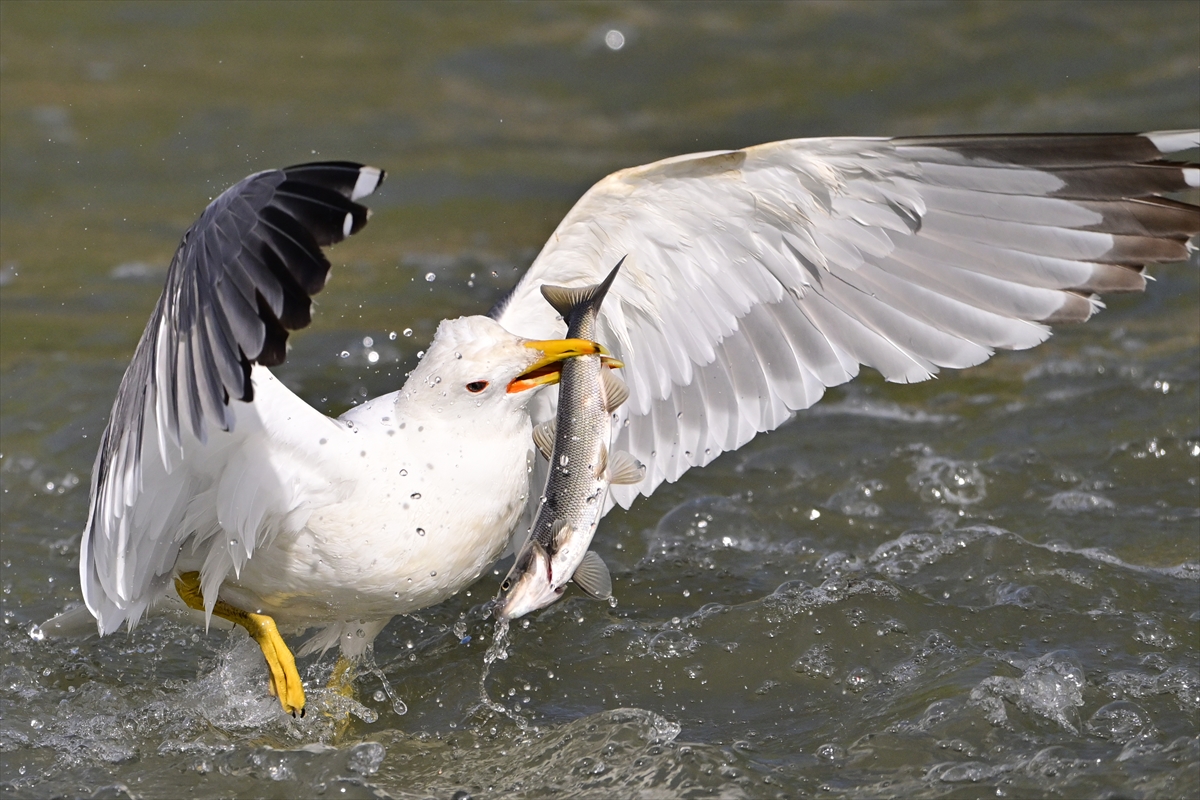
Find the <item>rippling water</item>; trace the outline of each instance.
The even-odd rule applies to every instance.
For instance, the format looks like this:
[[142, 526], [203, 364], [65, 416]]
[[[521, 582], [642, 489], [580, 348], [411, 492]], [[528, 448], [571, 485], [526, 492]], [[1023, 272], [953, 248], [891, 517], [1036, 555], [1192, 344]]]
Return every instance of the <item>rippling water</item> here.
[[608, 171], [672, 154], [802, 135], [1167, 128], [1200, 125], [1200, 8], [1195, 4], [982, 4], [303, 6], [208, 4], [25, 5], [0, 4], [0, 313], [0, 591], [0, 791], [18, 797], [546, 796], [1140, 797], [1194, 797], [1200, 790], [1200, 277], [1196, 263], [1161, 268], [1145, 296], [1111, 299], [1104, 314], [1040, 347], [917, 386], [893, 386], [866, 375], [784, 427], [604, 521], [595, 545], [613, 568], [616, 608], [571, 596], [516, 626], [484, 676], [493, 627], [479, 612], [499, 577], [384, 631], [354, 701], [322, 691], [333, 657], [300, 660], [315, 714], [294, 722], [266, 695], [262, 658], [247, 638], [157, 616], [130, 634], [65, 642], [31, 641], [29, 627], [77, 600], [78, 541], [96, 438], [180, 233], [221, 188], [253, 170], [317, 157], [365, 159], [391, 171], [370, 228], [333, 252], [335, 276], [280, 374], [308, 401], [332, 414], [397, 385], [442, 317], [480, 311], [513, 282], [578, 193]]

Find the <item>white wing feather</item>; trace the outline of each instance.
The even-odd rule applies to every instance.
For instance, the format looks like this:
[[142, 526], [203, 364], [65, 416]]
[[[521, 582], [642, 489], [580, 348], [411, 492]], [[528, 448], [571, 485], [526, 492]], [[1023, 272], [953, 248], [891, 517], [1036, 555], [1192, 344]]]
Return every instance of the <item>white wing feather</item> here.
[[[1160, 154], [1200, 146], [1200, 133], [1188, 131], [1116, 137], [995, 137], [984, 139], [815, 139], [778, 142], [735, 151], [682, 156], [611, 174], [592, 187], [568, 214], [510, 296], [492, 313], [509, 331], [535, 339], [561, 335], [563, 324], [537, 291], [542, 282], [568, 286], [595, 283], [623, 256], [627, 259], [602, 309], [598, 338], [623, 360], [631, 398], [621, 409], [616, 449], [627, 450], [648, 468], [639, 486], [612, 486], [611, 497], [622, 506], [778, 425], [869, 365], [891, 382], [923, 382], [943, 367], [962, 368], [983, 362], [997, 349], [1024, 349], [1046, 340], [1051, 322], [1084, 320], [1100, 305], [1093, 291], [1142, 289], [1141, 264], [1184, 259], [1200, 222], [1196, 207], [1159, 200], [1158, 195], [1197, 183], [1194, 165], [1149, 163]], [[552, 415], [555, 398], [549, 392], [531, 407], [535, 423]]]

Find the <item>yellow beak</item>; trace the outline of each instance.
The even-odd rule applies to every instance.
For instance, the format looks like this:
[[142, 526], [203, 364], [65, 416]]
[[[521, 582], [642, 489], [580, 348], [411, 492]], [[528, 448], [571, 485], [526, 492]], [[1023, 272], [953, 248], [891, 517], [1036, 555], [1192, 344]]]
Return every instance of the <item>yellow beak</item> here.
[[542, 353], [542, 357], [509, 384], [507, 388], [507, 393], [514, 393], [545, 385], [557, 383], [561, 376], [562, 362], [573, 357], [588, 355], [601, 355], [605, 364], [613, 368], [623, 367], [623, 363], [610, 357], [608, 350], [598, 343], [580, 339], [562, 339], [560, 340], [532, 340], [524, 342], [524, 346]]

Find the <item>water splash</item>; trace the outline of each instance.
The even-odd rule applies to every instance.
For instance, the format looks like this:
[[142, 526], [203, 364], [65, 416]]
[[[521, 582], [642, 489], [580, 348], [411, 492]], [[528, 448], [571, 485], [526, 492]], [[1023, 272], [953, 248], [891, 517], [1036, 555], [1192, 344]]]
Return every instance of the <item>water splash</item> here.
[[484, 656], [484, 665], [480, 678], [480, 705], [475, 708], [485, 707], [492, 711], [508, 718], [514, 722], [521, 731], [525, 732], [529, 731], [531, 727], [528, 720], [489, 697], [486, 685], [492, 664], [498, 660], [506, 660], [508, 656], [508, 634], [511, 623], [506, 619], [499, 619], [496, 624], [495, 633], [492, 642]]
[[364, 662], [362, 665], [362, 669], [379, 679], [385, 692], [387, 697], [391, 702], [393, 712], [400, 716], [407, 714], [408, 710], [406, 703], [400, 698], [388, 680], [384, 672], [376, 665], [372, 659]]

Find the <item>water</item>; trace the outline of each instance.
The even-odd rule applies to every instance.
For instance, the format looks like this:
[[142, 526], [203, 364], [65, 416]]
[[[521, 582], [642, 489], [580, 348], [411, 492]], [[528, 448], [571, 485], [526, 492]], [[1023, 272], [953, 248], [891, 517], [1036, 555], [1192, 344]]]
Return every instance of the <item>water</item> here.
[[390, 170], [367, 231], [333, 251], [334, 277], [279, 374], [309, 402], [333, 414], [398, 385], [442, 318], [481, 310], [513, 282], [576, 196], [607, 171], [673, 154], [803, 135], [1168, 128], [1199, 125], [1200, 8], [1186, 4], [734, 5], [323, 6], [0, 4], [0, 401], [0, 788], [10, 797], [519, 796], [776, 797], [1193, 796], [1200, 791], [1200, 278], [1196, 264], [1161, 267], [1145, 296], [1109, 298], [1106, 312], [1033, 351], [1002, 355], [982, 367], [907, 388], [864, 376], [786, 426], [604, 521], [594, 544], [613, 570], [616, 608], [569, 593], [562, 602], [512, 626], [503, 658], [484, 666], [495, 625], [480, 613], [502, 571], [443, 605], [393, 623], [376, 641], [377, 673], [360, 673], [356, 702], [324, 692], [333, 656], [299, 660], [317, 712], [294, 722], [266, 694], [261, 655], [245, 637], [156, 616], [132, 634], [62, 643], [29, 639], [29, 627], [77, 600], [78, 539], [97, 436], [180, 234], [215, 193], [252, 170], [320, 157], [364, 160]]

